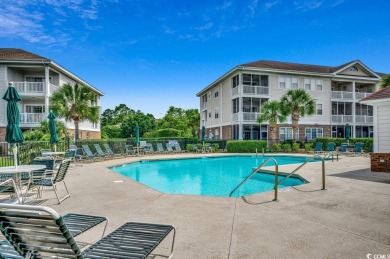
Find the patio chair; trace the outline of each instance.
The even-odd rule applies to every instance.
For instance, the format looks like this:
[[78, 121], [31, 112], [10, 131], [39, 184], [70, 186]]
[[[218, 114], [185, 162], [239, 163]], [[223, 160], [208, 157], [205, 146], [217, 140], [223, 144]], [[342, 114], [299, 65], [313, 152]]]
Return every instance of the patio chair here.
[[16, 194], [18, 201], [20, 200], [19, 194], [20, 193], [16, 191], [16, 184], [13, 178], [13, 176], [12, 174], [4, 173], [5, 174], [0, 174], [0, 194], [4, 194], [5, 193], [10, 195], [10, 197], [14, 196]]
[[165, 151], [162, 144], [163, 143], [157, 143], [157, 152], [158, 152], [162, 154], [167, 153], [166, 149]]
[[150, 154], [154, 154], [155, 152], [154, 147], [153, 149], [153, 145], [148, 143], [146, 147], [144, 148], [144, 152]]
[[166, 148], [167, 152], [168, 153], [172, 154], [176, 152], [176, 151], [173, 150], [171, 144], [170, 146], [167, 142], [166, 144]]
[[125, 145], [125, 149], [126, 155], [131, 155], [135, 156], [136, 155], [136, 151], [132, 145]]
[[[145, 258], [152, 253], [155, 248], [173, 231], [173, 239], [169, 258], [172, 258], [176, 231], [173, 226], [167, 225], [127, 222], [123, 225], [82, 252], [64, 218], [51, 208], [40, 206], [25, 206], [4, 204], [0, 204], [0, 230], [6, 238], [20, 255], [25, 258], [134, 258]], [[22, 230], [19, 226], [23, 226]]]
[[182, 150], [179, 144], [180, 143], [176, 143], [174, 146], [175, 149], [177, 153], [182, 153], [186, 152], [186, 150]]
[[330, 152], [334, 152], [335, 148], [335, 143], [333, 142], [329, 142], [327, 145], [325, 152], [330, 153]]
[[[65, 199], [70, 197], [70, 194], [68, 189], [64, 180], [69, 168], [70, 163], [70, 159], [64, 159], [61, 163], [59, 168], [54, 177], [53, 175], [49, 177], [48, 178], [45, 174], [42, 178], [38, 179], [34, 179], [31, 183], [29, 189], [34, 188], [38, 188], [37, 198], [38, 197], [42, 198], [43, 188], [44, 187], [51, 187], [53, 188], [57, 198], [59, 204]], [[66, 196], [61, 199], [60, 199], [58, 194], [57, 191], [57, 184], [61, 182], [64, 184], [67, 194]]]
[[106, 143], [102, 145], [104, 146], [106, 150], [109, 155], [115, 158], [116, 157], [122, 157], [122, 154], [118, 154], [113, 152], [109, 145]]
[[100, 157], [104, 159], [110, 158], [114, 158], [110, 156], [105, 154], [102, 149], [100, 145], [98, 144], [94, 144], [95, 149], [99, 157]]
[[41, 157], [50, 156], [52, 155], [47, 155], [44, 153], [51, 152], [51, 149], [42, 149], [40, 150], [41, 154]]
[[361, 155], [363, 155], [363, 148], [364, 144], [362, 143], [355, 143], [355, 145], [351, 153], [352, 156]]
[[[69, 213], [64, 216], [63, 217], [64, 222], [67, 226], [70, 233], [75, 237], [93, 228], [101, 223], [106, 222], [102, 234], [103, 239], [108, 223], [108, 218], [99, 216], [95, 216], [82, 214]], [[6, 239], [0, 242], [0, 258], [19, 259], [24, 259], [14, 248], [9, 241]]]
[[316, 144], [313, 152], [316, 153], [321, 153], [323, 152], [322, 147], [323, 147], [323, 143], [321, 142], [317, 142]]
[[342, 153], [346, 154], [348, 151], [348, 144], [346, 143], [342, 143], [339, 147], [337, 151], [339, 154], [343, 154]]
[[83, 150], [86, 155], [84, 156], [80, 156], [79, 159], [82, 160], [90, 160], [99, 159], [102, 157], [94, 155], [90, 149], [88, 145], [82, 145]]

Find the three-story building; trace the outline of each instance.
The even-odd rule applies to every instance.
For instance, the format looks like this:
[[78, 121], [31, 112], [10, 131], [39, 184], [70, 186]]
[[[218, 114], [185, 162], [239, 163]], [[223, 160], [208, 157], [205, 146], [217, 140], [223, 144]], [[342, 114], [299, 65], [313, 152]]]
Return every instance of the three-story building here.
[[[51, 60], [41, 56], [20, 49], [4, 48], [0, 48], [0, 95], [3, 96], [8, 86], [9, 82], [12, 82], [23, 100], [19, 104], [19, 109], [21, 113], [20, 120], [20, 126], [22, 130], [31, 129], [40, 125], [41, 121], [47, 119], [50, 105], [50, 96], [62, 85], [68, 83], [72, 85], [76, 83], [90, 88], [96, 95], [96, 100], [92, 105], [99, 106], [103, 93], [63, 67]], [[81, 138], [100, 138], [100, 124], [83, 121], [79, 124]], [[7, 124], [6, 115], [6, 102], [0, 98], [0, 141], [4, 141], [5, 129]], [[70, 136], [74, 136], [74, 122], [65, 122]]]
[[[358, 103], [360, 100], [369, 94], [376, 91], [379, 82], [384, 74], [375, 72], [358, 60], [335, 67], [323, 66], [271, 61], [257, 61], [237, 66], [200, 91], [197, 95], [200, 99], [201, 125], [206, 127], [207, 138], [220, 139], [268, 139], [268, 126], [266, 122], [261, 124], [256, 121], [260, 115], [262, 104], [270, 100], [278, 100], [290, 89], [304, 89], [312, 96], [316, 103], [316, 111], [314, 115], [301, 118], [299, 124], [298, 139], [309, 140], [319, 137], [345, 137], [345, 124], [351, 125], [353, 137], [373, 137], [373, 110], [372, 106]], [[291, 120], [289, 119], [284, 123], [278, 125], [277, 131], [280, 140], [292, 139], [292, 133]]]

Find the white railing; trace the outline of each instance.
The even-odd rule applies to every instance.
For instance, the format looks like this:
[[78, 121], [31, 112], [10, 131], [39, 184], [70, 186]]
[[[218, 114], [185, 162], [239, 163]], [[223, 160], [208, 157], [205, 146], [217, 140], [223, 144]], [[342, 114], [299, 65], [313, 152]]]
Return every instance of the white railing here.
[[353, 121], [353, 116], [351, 115], [332, 115], [332, 123], [352, 123]]
[[20, 113], [20, 123], [23, 124], [36, 124], [41, 122], [44, 118], [44, 113]]
[[268, 95], [269, 93], [269, 87], [261, 86], [255, 86], [243, 85], [243, 93], [245, 94], [262, 95]]
[[232, 96], [238, 95], [239, 93], [239, 86], [238, 86], [234, 88], [232, 88]]
[[232, 116], [232, 121], [234, 122], [238, 122], [239, 120], [239, 113], [233, 113]]
[[356, 115], [355, 119], [357, 124], [373, 124], [373, 116], [361, 115]]
[[353, 92], [339, 91], [332, 91], [332, 99], [350, 100], [353, 100]]
[[260, 113], [247, 112], [243, 112], [243, 121], [252, 121], [256, 122], [258, 118], [260, 115]]
[[42, 82], [14, 82], [14, 85], [18, 92], [21, 93], [43, 93], [44, 91], [44, 83]]
[[356, 92], [355, 94], [355, 98], [357, 101], [362, 99], [372, 93], [368, 93]]

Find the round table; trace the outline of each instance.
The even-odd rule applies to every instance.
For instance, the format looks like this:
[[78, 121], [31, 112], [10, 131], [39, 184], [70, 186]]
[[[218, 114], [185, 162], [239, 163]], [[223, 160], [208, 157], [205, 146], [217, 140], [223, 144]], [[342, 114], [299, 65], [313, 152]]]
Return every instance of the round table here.
[[22, 190], [21, 181], [21, 177], [22, 173], [27, 172], [28, 172], [30, 175], [32, 171], [38, 170], [42, 170], [46, 168], [46, 165], [20, 165], [16, 167], [15, 166], [1, 167], [0, 168], [0, 174], [3, 173], [12, 174], [12, 176], [14, 180], [16, 185], [15, 192], [19, 192], [17, 194], [21, 199], [22, 200], [17, 199], [18, 202], [23, 204], [25, 202], [28, 190], [28, 187], [26, 190], [25, 197], [23, 197]]

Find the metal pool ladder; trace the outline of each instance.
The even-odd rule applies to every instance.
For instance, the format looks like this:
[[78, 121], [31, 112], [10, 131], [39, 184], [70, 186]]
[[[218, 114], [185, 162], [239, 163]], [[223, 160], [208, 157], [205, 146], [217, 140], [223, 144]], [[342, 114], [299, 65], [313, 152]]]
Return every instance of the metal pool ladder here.
[[294, 174], [308, 163], [313, 160], [313, 159], [318, 158], [322, 161], [322, 190], [326, 190], [325, 185], [325, 162], [326, 156], [322, 157], [319, 155], [313, 155], [313, 156], [299, 166], [294, 170], [287, 175], [282, 180], [278, 181], [278, 165], [277, 161], [273, 158], [270, 158], [266, 160], [258, 167], [247, 177], [236, 187], [230, 192], [229, 196], [230, 198], [235, 191], [236, 191], [252, 177], [257, 173], [260, 172], [260, 169], [266, 165], [269, 161], [273, 161], [275, 168], [275, 178], [274, 193], [274, 197], [273, 201], [278, 201], [278, 187], [281, 183], [292, 175]]

